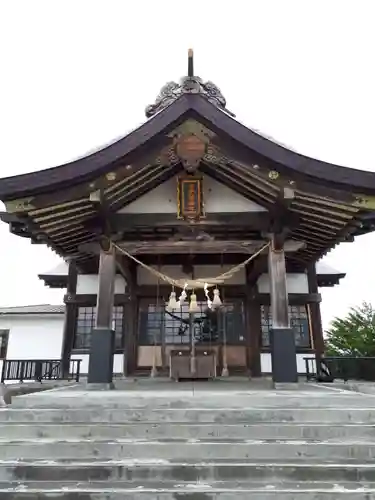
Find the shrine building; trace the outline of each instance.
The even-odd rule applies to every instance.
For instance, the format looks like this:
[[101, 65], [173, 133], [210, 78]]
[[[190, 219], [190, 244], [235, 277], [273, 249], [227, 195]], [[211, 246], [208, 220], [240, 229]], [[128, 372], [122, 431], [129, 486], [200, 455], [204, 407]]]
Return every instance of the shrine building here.
[[345, 273], [324, 269], [320, 259], [338, 244], [375, 230], [375, 173], [342, 167], [304, 156], [241, 124], [227, 108], [225, 99], [217, 86], [194, 75], [193, 54], [189, 51], [187, 76], [178, 83], [170, 82], [163, 87], [155, 102], [147, 107], [145, 123], [115, 143], [70, 163], [41, 171], [0, 179], [0, 197], [7, 209], [0, 216], [14, 234], [48, 246], [64, 259], [66, 269], [41, 275], [47, 286], [66, 288], [64, 332], [61, 356], [66, 371], [72, 358], [88, 356], [88, 383], [111, 384], [115, 362], [125, 376], [139, 374], [164, 375], [176, 378], [210, 378], [243, 374], [255, 377], [271, 372], [275, 382], [296, 382], [306, 355], [323, 354], [324, 346], [318, 287], [337, 285]]

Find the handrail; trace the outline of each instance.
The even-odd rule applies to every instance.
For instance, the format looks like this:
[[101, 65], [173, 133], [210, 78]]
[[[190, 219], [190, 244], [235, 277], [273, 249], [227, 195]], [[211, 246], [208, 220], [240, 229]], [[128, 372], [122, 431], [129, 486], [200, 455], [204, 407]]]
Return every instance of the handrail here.
[[1, 375], [1, 383], [3, 383], [7, 380], [17, 381], [21, 382], [28, 381], [36, 381], [41, 382], [44, 380], [74, 380], [79, 383], [80, 375], [81, 359], [74, 359], [70, 360], [68, 373], [64, 373], [63, 366], [63, 361], [60, 359], [54, 359], [50, 360], [46, 359], [38, 359], [36, 360], [4, 360], [3, 363]]
[[306, 372], [306, 377], [307, 381], [312, 380], [319, 382], [332, 382], [336, 379], [340, 379], [346, 382], [349, 380], [362, 380], [375, 381], [375, 357], [363, 356], [364, 357], [344, 356], [319, 356], [311, 357], [304, 357]]

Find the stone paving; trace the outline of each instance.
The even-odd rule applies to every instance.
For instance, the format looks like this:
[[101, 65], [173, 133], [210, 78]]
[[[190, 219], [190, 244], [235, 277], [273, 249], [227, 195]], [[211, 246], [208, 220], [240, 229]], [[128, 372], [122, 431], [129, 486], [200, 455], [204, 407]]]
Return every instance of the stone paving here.
[[346, 390], [349, 386], [325, 386], [302, 382], [293, 390], [275, 390], [268, 379], [253, 380], [230, 378], [207, 383], [193, 382], [177, 383], [162, 379], [116, 380], [114, 391], [92, 391], [84, 384], [16, 397], [10, 407], [0, 410], [0, 498], [22, 500], [48, 499], [63, 500], [248, 500], [333, 500], [338, 499], [375, 500], [375, 395]]

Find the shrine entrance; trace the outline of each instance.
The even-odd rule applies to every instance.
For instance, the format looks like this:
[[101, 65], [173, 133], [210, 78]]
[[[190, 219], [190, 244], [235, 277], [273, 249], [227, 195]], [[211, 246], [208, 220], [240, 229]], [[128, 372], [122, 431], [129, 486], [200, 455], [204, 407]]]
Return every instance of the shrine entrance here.
[[156, 304], [154, 300], [145, 298], [140, 300], [138, 330], [138, 353], [137, 366], [138, 370], [146, 370], [150, 368], [155, 359], [157, 368], [169, 373], [171, 366], [171, 355], [176, 351], [182, 351], [187, 354], [194, 348], [198, 355], [201, 351], [214, 354], [216, 374], [220, 375], [229, 368], [231, 373], [245, 373], [249, 371], [247, 351], [244, 308], [244, 300], [232, 298], [224, 301], [222, 307], [215, 309], [210, 309], [207, 305], [207, 301], [197, 299], [198, 310], [193, 314], [189, 312], [189, 303], [181, 303], [179, 309], [172, 311], [168, 311], [168, 302], [164, 301], [160, 304]]
[[[88, 383], [111, 387], [120, 365], [126, 377], [142, 369], [152, 377], [165, 371], [167, 376], [174, 355], [184, 358], [196, 372], [199, 354], [214, 355], [214, 372], [218, 377], [242, 371], [255, 377], [271, 373], [275, 384], [296, 384], [306, 353], [322, 356], [324, 348], [317, 263], [334, 245], [375, 230], [375, 174], [344, 168], [300, 155], [236, 121], [217, 86], [194, 75], [193, 52], [188, 52], [188, 73], [178, 83], [170, 82], [164, 86], [154, 102], [146, 108], [147, 121], [131, 133], [101, 150], [59, 167], [0, 180], [0, 198], [7, 206], [0, 219], [9, 224], [11, 232], [39, 244], [46, 244], [70, 264], [64, 285], [66, 310], [62, 352], [64, 371], [69, 371], [71, 356], [87, 356]], [[337, 283], [345, 275], [335, 272], [325, 276], [323, 287]], [[54, 286], [62, 286], [62, 276], [55, 276]], [[86, 316], [96, 313], [88, 328]]]

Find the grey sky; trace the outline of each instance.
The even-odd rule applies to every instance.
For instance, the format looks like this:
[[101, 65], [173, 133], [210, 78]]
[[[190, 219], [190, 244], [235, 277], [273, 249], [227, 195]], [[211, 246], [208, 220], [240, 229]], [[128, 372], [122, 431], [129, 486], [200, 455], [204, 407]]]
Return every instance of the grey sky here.
[[[304, 154], [335, 163], [367, 170], [375, 170], [373, 147], [373, 119], [375, 112], [373, 57], [375, 34], [373, 27], [374, 3], [364, 0], [322, 0], [308, 1], [268, 0], [197, 1], [181, 2], [145, 0], [132, 1], [96, 0], [28, 0], [8, 2], [0, 0], [0, 34], [1, 68], [0, 91], [0, 175], [5, 176], [34, 171], [67, 162], [127, 132], [144, 121], [144, 107], [153, 101], [161, 86], [167, 81], [180, 78], [187, 71], [187, 48], [194, 47], [196, 73], [215, 82], [226, 96], [228, 107], [241, 122], [258, 129]], [[50, 250], [9, 234], [7, 226], [0, 226], [0, 306], [47, 302], [61, 302], [62, 292], [50, 291], [37, 278], [37, 273], [53, 268], [60, 260]], [[375, 301], [373, 257], [375, 238], [373, 234], [358, 238], [355, 243], [342, 245], [327, 255], [326, 262], [348, 274], [341, 286], [323, 290], [323, 320], [326, 327], [333, 315], [344, 314], [348, 307], [363, 300]]]

